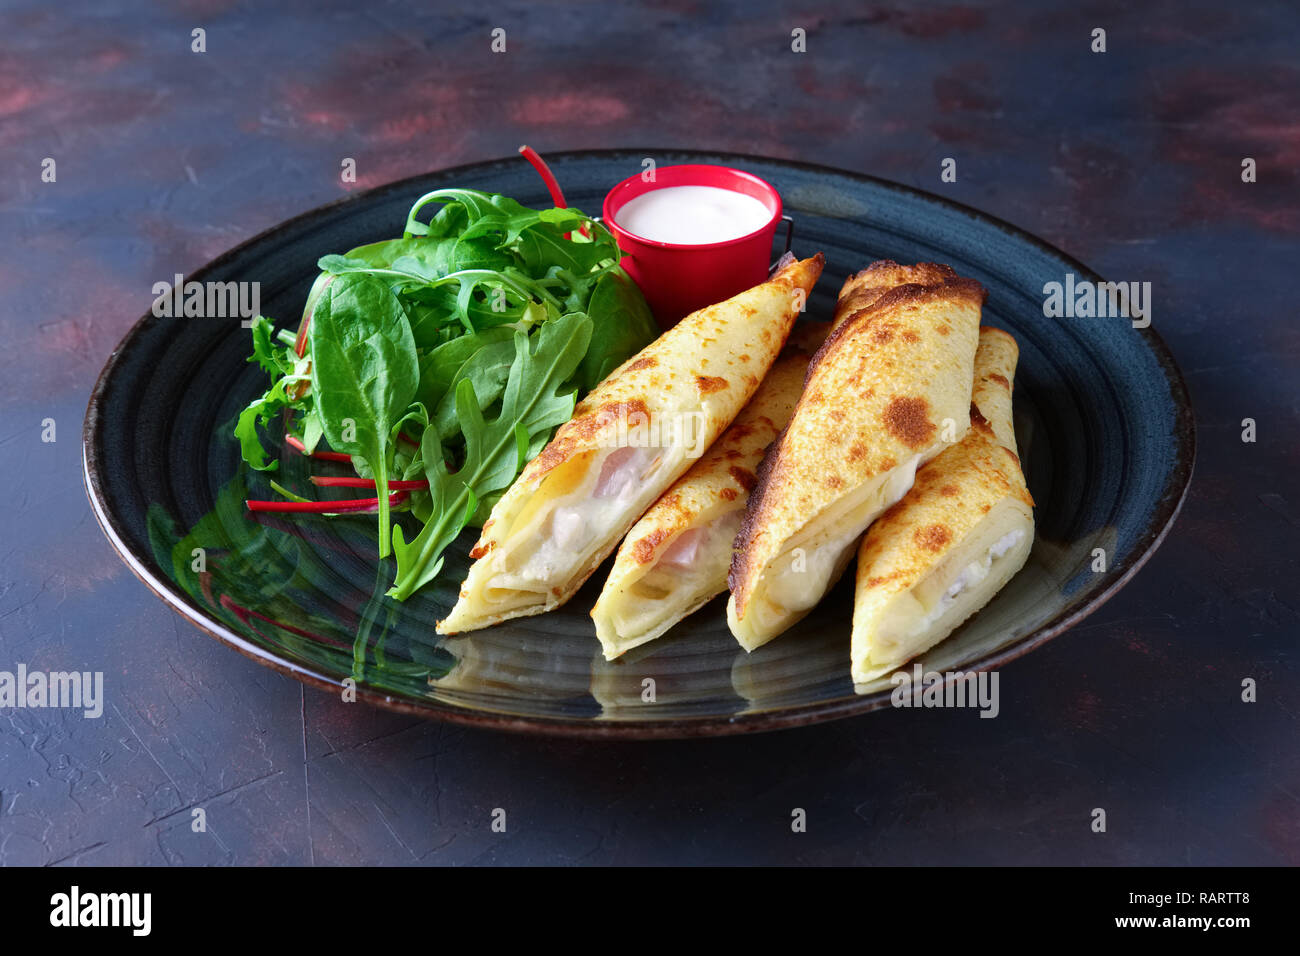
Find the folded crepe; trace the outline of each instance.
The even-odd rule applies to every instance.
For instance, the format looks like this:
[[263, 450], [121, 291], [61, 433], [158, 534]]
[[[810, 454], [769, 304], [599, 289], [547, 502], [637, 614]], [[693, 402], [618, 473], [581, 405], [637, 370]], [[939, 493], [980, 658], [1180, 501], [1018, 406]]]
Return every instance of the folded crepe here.
[[1025, 563], [1034, 540], [1033, 505], [1017, 456], [1010, 395], [1019, 348], [1012, 337], [999, 329], [982, 328], [976, 358], [970, 430], [959, 445], [949, 449], [919, 470], [910, 492], [870, 527], [859, 550], [851, 651], [853, 680], [860, 684], [890, 672], [936, 644], [990, 600]]
[[949, 266], [933, 263], [918, 263], [914, 265], [902, 265], [892, 260], [879, 260], [846, 279], [840, 291], [834, 311], [832, 325], [837, 326], [870, 306], [884, 294], [905, 284], [936, 285], [957, 277], [955, 272]]
[[767, 448], [788, 422], [798, 400], [811, 355], [792, 349], [788, 355], [779, 358], [736, 420], [700, 459], [635, 524], [619, 548], [612, 571], [591, 614], [606, 660], [612, 660], [629, 650], [653, 640], [726, 589], [733, 545], [757, 468]]
[[[969, 427], [973, 367], [984, 288], [943, 266], [903, 267], [890, 262], [850, 278], [839, 298], [868, 302], [856, 311], [841, 310], [836, 326], [812, 360], [804, 390], [788, 426], [763, 459], [736, 542], [730, 573], [729, 626], [741, 645], [750, 651], [777, 636], [810, 611], [843, 573], [866, 526], [910, 489], [916, 469], [963, 436]], [[917, 279], [880, 291], [876, 286], [900, 279]]]
[[653, 501], [712, 444], [747, 402], [774, 361], [824, 265], [822, 254], [784, 266], [771, 279], [726, 301], [692, 313], [622, 365], [579, 402], [572, 416], [496, 504], [471, 555], [474, 560], [450, 614], [436, 626], [445, 635], [480, 628], [508, 619], [550, 611], [569, 599]]

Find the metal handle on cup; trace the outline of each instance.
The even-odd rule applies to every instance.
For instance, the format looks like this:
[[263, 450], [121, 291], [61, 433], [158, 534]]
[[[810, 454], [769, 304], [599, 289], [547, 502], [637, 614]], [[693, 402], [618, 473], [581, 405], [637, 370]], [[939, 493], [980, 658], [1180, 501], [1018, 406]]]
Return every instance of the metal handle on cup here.
[[784, 247], [782, 255], [772, 264], [769, 271], [775, 270], [777, 262], [791, 251], [794, 228], [794, 221], [791, 216], [782, 214], [781, 220], [786, 224], [786, 233]]

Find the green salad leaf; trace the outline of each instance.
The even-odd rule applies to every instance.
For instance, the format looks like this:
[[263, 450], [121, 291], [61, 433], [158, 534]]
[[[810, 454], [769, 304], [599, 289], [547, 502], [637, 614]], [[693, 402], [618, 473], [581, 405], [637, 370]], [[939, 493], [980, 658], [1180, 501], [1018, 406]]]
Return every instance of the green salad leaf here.
[[388, 478], [393, 452], [393, 432], [415, 395], [419, 373], [418, 358], [406, 314], [387, 285], [367, 274], [348, 274], [336, 279], [316, 306], [308, 338], [312, 369], [312, 386], [323, 434], [333, 448], [361, 458], [375, 477], [379, 519], [379, 553], [382, 558], [390, 553], [390, 518]]
[[[308, 455], [324, 444], [351, 457], [352, 469], [375, 485], [380, 556], [398, 552], [398, 573], [391, 594], [404, 599], [439, 573], [443, 550], [467, 524], [480, 524], [526, 464], [571, 414], [575, 401], [658, 335], [644, 297], [618, 263], [621, 254], [611, 233], [576, 209], [531, 209], [508, 197], [456, 187], [429, 192], [413, 203], [401, 235], [319, 258], [320, 273], [307, 296], [297, 338], [261, 317], [252, 324], [253, 361], [271, 377], [271, 386], [244, 409], [233, 428], [245, 462], [256, 471], [277, 469], [263, 441], [278, 418]], [[409, 542], [391, 523], [389, 480], [427, 480], [429, 490], [413, 490], [400, 506], [422, 527]]]
[[308, 380], [307, 364], [295, 356], [289, 348], [275, 345], [274, 324], [262, 316], [256, 316], [251, 326], [255, 351], [248, 361], [257, 363], [275, 379], [267, 392], [255, 399], [239, 414], [234, 432], [241, 445], [242, 458], [253, 468], [262, 471], [276, 470], [279, 463], [268, 456], [259, 434], [259, 427], [266, 428], [277, 414], [287, 408], [301, 409], [310, 416], [312, 403], [309, 397], [303, 394]]
[[452, 339], [432, 349], [420, 357], [420, 380], [416, 396], [429, 408], [434, 408], [461, 378], [465, 377], [464, 370], [482, 350], [495, 344], [506, 343], [513, 345], [514, 329], [507, 327], [499, 326], [484, 330], [474, 335], [467, 335]]
[[543, 326], [533, 341], [521, 331], [514, 334], [514, 359], [510, 367], [499, 412], [490, 419], [484, 417], [471, 380], [462, 378], [454, 396], [465, 441], [464, 459], [457, 471], [449, 471], [436, 429], [426, 428], [420, 445], [435, 516], [408, 545], [400, 527], [393, 529], [393, 545], [398, 567], [396, 580], [388, 595], [402, 600], [435, 577], [442, 566], [442, 552], [460, 533], [478, 509], [478, 498], [505, 490], [550, 437], [552, 430], [569, 419], [577, 400], [574, 390], [563, 390], [584, 356], [590, 341], [592, 322], [585, 314], [573, 312]]
[[584, 393], [592, 389], [627, 359], [638, 352], [659, 333], [649, 307], [639, 289], [622, 269], [605, 272], [595, 285], [586, 309], [593, 321], [592, 341], [579, 370], [579, 386]]

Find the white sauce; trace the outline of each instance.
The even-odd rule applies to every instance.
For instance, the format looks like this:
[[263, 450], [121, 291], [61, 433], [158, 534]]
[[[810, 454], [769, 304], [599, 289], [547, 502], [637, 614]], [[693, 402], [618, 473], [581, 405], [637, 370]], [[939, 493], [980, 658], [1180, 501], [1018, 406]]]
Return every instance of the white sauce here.
[[619, 226], [636, 236], [653, 241], [681, 244], [697, 244], [723, 242], [747, 235], [766, 225], [772, 218], [772, 211], [762, 201], [743, 193], [711, 186], [673, 186], [655, 189], [634, 198], [625, 204], [615, 217]]

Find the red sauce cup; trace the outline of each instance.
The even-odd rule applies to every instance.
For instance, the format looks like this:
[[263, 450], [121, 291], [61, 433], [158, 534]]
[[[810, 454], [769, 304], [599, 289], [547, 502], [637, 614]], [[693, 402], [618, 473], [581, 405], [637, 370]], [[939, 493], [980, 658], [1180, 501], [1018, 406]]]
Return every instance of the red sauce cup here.
[[[605, 197], [602, 212], [603, 224], [613, 233], [624, 256], [620, 262], [642, 290], [659, 325], [666, 330], [692, 311], [721, 301], [767, 280], [776, 228], [782, 217], [782, 201], [775, 188], [761, 178], [734, 168], [703, 164], [690, 164], [655, 168], [652, 182], [642, 178], [649, 173], [636, 174], [616, 185]], [[721, 242], [697, 244], [670, 243], [642, 238], [620, 227], [617, 216], [627, 202], [652, 190], [674, 186], [710, 186], [743, 193], [761, 201], [772, 215], [761, 228], [743, 236]]]

